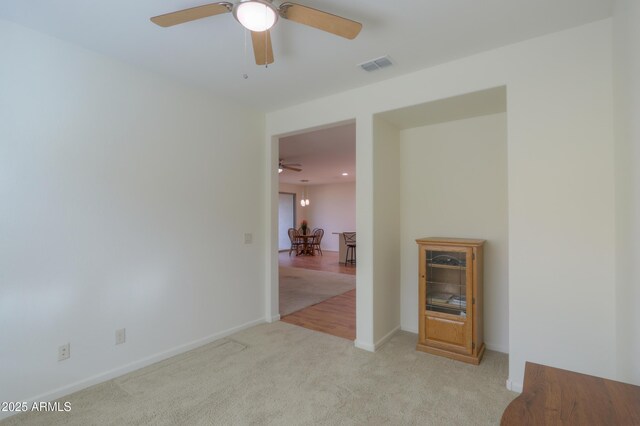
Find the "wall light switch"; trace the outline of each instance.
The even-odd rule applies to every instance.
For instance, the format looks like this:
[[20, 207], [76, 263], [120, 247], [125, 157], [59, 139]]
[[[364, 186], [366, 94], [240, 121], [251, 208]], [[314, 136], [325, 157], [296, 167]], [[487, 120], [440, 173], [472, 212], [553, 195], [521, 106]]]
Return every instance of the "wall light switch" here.
[[252, 242], [252, 233], [245, 233], [244, 236], [244, 240], [245, 244], [251, 244]]

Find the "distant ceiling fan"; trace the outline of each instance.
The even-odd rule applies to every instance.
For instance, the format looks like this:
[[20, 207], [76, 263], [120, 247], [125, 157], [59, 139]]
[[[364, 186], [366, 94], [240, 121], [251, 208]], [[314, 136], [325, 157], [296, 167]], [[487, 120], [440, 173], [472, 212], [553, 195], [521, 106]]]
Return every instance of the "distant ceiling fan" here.
[[281, 173], [286, 169], [286, 170], [290, 170], [298, 172], [302, 172], [301, 166], [301, 164], [293, 163], [291, 163], [285, 164], [283, 160], [281, 159], [280, 158], [279, 163], [278, 172]]
[[152, 17], [151, 21], [160, 26], [167, 27], [207, 17], [225, 13], [232, 13], [238, 22], [251, 32], [255, 60], [257, 65], [266, 65], [274, 62], [273, 53], [269, 29], [275, 25], [279, 17], [318, 29], [349, 39], [354, 39], [359, 33], [362, 27], [361, 23], [302, 5], [288, 2], [281, 3], [277, 8], [273, 5], [271, 0], [242, 0], [234, 4], [226, 1], [208, 4]]

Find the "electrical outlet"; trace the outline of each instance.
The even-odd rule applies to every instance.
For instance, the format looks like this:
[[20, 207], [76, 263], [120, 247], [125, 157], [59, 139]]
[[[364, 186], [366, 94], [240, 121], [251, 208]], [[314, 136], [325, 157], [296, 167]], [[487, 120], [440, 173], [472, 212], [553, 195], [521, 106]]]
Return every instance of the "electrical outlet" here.
[[70, 343], [69, 343], [59, 346], [58, 351], [58, 361], [62, 361], [67, 359], [70, 358]]
[[244, 236], [244, 240], [245, 244], [251, 244], [252, 242], [252, 233], [245, 233]]
[[125, 329], [126, 328], [124, 328], [116, 330], [116, 345], [122, 344], [125, 343], [126, 338]]

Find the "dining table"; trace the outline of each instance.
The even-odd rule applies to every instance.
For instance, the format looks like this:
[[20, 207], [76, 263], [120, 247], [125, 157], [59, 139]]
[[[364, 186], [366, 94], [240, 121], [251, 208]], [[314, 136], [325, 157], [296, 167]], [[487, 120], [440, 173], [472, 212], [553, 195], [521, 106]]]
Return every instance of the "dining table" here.
[[303, 249], [297, 252], [296, 255], [308, 255], [313, 256], [315, 255], [312, 244], [314, 235], [312, 234], [298, 234], [298, 236], [303, 242]]

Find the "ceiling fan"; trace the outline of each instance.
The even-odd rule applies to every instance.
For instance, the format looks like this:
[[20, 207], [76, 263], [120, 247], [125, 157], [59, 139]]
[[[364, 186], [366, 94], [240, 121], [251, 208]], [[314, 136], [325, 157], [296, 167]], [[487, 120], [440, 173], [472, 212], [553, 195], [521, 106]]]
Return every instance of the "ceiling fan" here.
[[281, 173], [286, 169], [286, 170], [290, 170], [298, 172], [302, 171], [301, 166], [301, 164], [293, 163], [291, 163], [285, 164], [283, 160], [281, 159], [280, 158], [279, 163], [278, 172]]
[[167, 27], [203, 18], [226, 13], [232, 13], [237, 21], [251, 32], [255, 60], [257, 65], [266, 65], [274, 62], [273, 51], [269, 29], [273, 27], [280, 17], [349, 39], [354, 39], [359, 33], [362, 27], [361, 23], [322, 11], [298, 4], [287, 2], [282, 3], [277, 7], [273, 5], [271, 0], [241, 0], [235, 3], [225, 1], [207, 4], [157, 16], [151, 18], [152, 22], [163, 27]]

